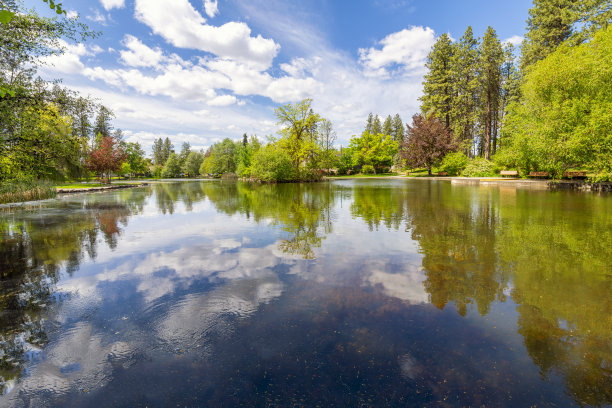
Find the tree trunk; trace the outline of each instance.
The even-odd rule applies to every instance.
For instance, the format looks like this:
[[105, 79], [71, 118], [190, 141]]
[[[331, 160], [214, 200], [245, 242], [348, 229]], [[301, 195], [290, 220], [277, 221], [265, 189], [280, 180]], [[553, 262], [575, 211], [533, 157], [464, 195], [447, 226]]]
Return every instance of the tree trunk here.
[[489, 92], [487, 95], [487, 103], [485, 123], [485, 147], [484, 151], [486, 160], [490, 160], [491, 146], [491, 96]]
[[428, 169], [428, 175], [431, 176], [432, 174], [432, 170], [431, 172], [432, 168], [430, 167], [426, 168]]

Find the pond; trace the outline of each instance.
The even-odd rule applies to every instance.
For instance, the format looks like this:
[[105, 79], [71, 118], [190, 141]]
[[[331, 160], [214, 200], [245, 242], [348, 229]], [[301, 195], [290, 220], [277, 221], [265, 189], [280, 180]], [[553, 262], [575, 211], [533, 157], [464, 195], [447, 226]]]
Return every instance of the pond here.
[[140, 188], [64, 196], [22, 209], [0, 209], [0, 346], [1, 406], [98, 406], [339, 406], [601, 406], [612, 404], [612, 195], [453, 185], [446, 181], [360, 179], [307, 184], [257, 185], [227, 181], [156, 183]]

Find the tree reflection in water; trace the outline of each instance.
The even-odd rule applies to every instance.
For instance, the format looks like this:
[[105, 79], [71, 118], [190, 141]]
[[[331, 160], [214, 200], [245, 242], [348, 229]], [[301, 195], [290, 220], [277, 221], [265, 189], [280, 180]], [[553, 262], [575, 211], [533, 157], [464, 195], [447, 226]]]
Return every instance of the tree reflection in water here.
[[[406, 243], [413, 239], [418, 245], [425, 289], [432, 304], [442, 310], [451, 304], [462, 317], [476, 311], [481, 316], [488, 316], [496, 304], [511, 301], [516, 305], [518, 331], [532, 360], [539, 368], [542, 376], [559, 375], [564, 379], [567, 391], [578, 404], [603, 405], [612, 402], [612, 285], [610, 263], [612, 256], [612, 200], [594, 195], [455, 186], [445, 182], [369, 181], [346, 183], [259, 185], [236, 182], [155, 183], [146, 193], [129, 191], [73, 202], [64, 208], [60, 203], [53, 217], [38, 216], [35, 210], [26, 215], [0, 214], [0, 268], [2, 272], [0, 284], [0, 365], [5, 383], [19, 375], [25, 362], [47, 343], [44, 319], [52, 304], [60, 298], [53, 289], [63, 269], [72, 274], [86, 258], [94, 259], [101, 238], [111, 250], [118, 245], [121, 233], [132, 214], [142, 212], [147, 204], [153, 204], [160, 214], [174, 214], [181, 203], [185, 211], [190, 211], [199, 203], [210, 202], [218, 212], [271, 226], [282, 233], [277, 249], [288, 255], [308, 260], [325, 255], [325, 237], [332, 233], [341, 200], [349, 199], [351, 216], [370, 230], [406, 231]], [[312, 301], [326, 310], [339, 309], [343, 314], [366, 313], [403, 313], [403, 304], [397, 299], [387, 304], [380, 293], [336, 287], [320, 294], [321, 287], [304, 281], [313, 288]], [[353, 337], [333, 344], [352, 359], [359, 360], [363, 348], [382, 362], [389, 351], [377, 349], [385, 342], [376, 337], [386, 332], [355, 328]], [[406, 350], [394, 350], [403, 354], [400, 364], [407, 379], [421, 369], [423, 362], [410, 357]], [[341, 308], [360, 304], [359, 299], [366, 299], [372, 304], [365, 309]], [[312, 316], [312, 323], [305, 317], [305, 328], [322, 316]], [[266, 330], [274, 330], [275, 323], [266, 321]], [[219, 375], [231, 375], [231, 365]]]
[[53, 217], [43, 216], [40, 209], [13, 210], [5, 207], [0, 215], [0, 390], [4, 393], [13, 380], [21, 374], [24, 367], [31, 359], [36, 359], [42, 347], [48, 343], [46, 317], [55, 303], [62, 300], [63, 295], [54, 290], [63, 269], [69, 274], [75, 273], [85, 256], [95, 260], [101, 235], [111, 249], [116, 247], [118, 237], [121, 233], [121, 225], [126, 226], [128, 218], [133, 212], [141, 211], [147, 196], [126, 190], [106, 200], [101, 200], [97, 197], [83, 196], [82, 201], [58, 202]]

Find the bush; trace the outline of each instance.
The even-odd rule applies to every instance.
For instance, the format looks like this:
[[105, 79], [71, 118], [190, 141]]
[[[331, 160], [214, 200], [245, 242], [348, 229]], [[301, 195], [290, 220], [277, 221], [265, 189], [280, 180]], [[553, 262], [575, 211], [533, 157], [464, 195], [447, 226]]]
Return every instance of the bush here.
[[266, 146], [258, 151], [254, 156], [251, 166], [251, 176], [262, 181], [271, 182], [280, 182], [293, 180], [295, 177], [291, 161], [287, 153], [280, 149], [274, 146]]
[[361, 171], [362, 174], [374, 174], [375, 172], [374, 167], [371, 165], [366, 165], [368, 164], [364, 165], [363, 164]]
[[496, 167], [494, 163], [490, 161], [483, 158], [475, 158], [469, 162], [461, 174], [467, 177], [479, 177], [496, 176]]
[[446, 172], [451, 176], [456, 176], [460, 174], [463, 169], [465, 169], [469, 162], [469, 158], [465, 154], [461, 152], [453, 152], [446, 155], [443, 159], [439, 169]]

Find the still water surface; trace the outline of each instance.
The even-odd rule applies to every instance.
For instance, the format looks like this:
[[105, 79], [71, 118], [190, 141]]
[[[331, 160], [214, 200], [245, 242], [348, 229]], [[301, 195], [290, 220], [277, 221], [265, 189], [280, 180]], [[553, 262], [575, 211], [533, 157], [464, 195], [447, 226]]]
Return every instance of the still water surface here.
[[65, 196], [25, 210], [0, 209], [0, 344], [1, 406], [29, 407], [56, 406], [483, 406], [604, 406], [612, 403], [612, 196], [452, 185], [442, 181], [406, 180], [346, 180], [313, 184], [255, 185], [216, 181], [161, 183], [141, 188], [102, 193]]

